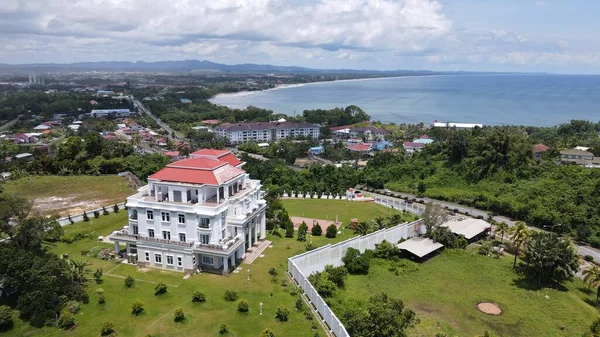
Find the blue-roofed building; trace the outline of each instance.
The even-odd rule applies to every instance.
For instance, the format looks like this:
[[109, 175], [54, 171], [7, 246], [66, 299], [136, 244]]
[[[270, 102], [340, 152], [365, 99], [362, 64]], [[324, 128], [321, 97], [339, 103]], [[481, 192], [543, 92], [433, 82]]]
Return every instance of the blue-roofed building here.
[[383, 140], [378, 142], [377, 142], [372, 145], [372, 149], [376, 151], [384, 151], [385, 149], [393, 147], [393, 144], [387, 141]]
[[318, 155], [323, 153], [324, 151], [324, 147], [322, 146], [318, 146], [316, 147], [311, 147], [309, 150], [312, 155]]
[[191, 104], [192, 102], [192, 100], [188, 99], [180, 99], [180, 102], [183, 104]]
[[413, 140], [413, 143], [415, 143], [430, 144], [434, 142], [434, 140], [430, 138], [427, 134], [424, 134], [418, 139]]

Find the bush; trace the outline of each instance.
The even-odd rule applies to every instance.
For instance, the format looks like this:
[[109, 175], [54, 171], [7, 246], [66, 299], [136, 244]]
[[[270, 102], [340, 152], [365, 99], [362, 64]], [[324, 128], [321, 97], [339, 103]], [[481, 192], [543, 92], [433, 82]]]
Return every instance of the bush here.
[[140, 315], [144, 310], [143, 304], [141, 301], [137, 300], [132, 304], [132, 314], [136, 316]]
[[261, 337], [275, 337], [275, 333], [271, 329], [267, 328], [268, 329], [263, 330], [260, 336]]
[[131, 276], [128, 275], [125, 279], [125, 286], [129, 288], [133, 287], [135, 284], [135, 279]]
[[103, 270], [104, 269], [100, 268], [95, 271], [93, 276], [94, 280], [97, 284], [101, 284], [102, 282]]
[[228, 333], [229, 331], [228, 327], [224, 324], [222, 324], [220, 325], [219, 334], [223, 335]]
[[322, 234], [322, 229], [321, 225], [317, 222], [312, 228], [311, 230], [311, 234], [314, 236], [321, 236]]
[[306, 241], [307, 231], [308, 233], [308, 227], [306, 223], [305, 222], [301, 222], [303, 223], [299, 226], [298, 231], [297, 240], [300, 241]]
[[68, 220], [71, 225], [75, 223], [74, 222], [71, 217], [72, 216], [68, 215]]
[[163, 294], [167, 292], [167, 286], [164, 282], [160, 282], [155, 286], [154, 291], [155, 289], [155, 296]]
[[100, 213], [99, 211], [95, 211], [93, 212], [94, 218], [98, 218], [100, 217]]
[[83, 215], [83, 221], [88, 222], [90, 220], [86, 212], [84, 212]]
[[584, 260], [588, 262], [592, 262], [593, 260], [593, 256], [589, 255], [585, 255], [584, 258]]
[[278, 274], [278, 272], [276, 268], [275, 267], [271, 267], [269, 270], [269, 274], [274, 277], [276, 277]]
[[304, 307], [304, 303], [302, 299], [301, 298], [297, 298], [295, 302], [295, 308], [299, 311], [303, 311]]
[[95, 292], [99, 295], [102, 295], [104, 293], [104, 289], [102, 288], [97, 288]]
[[75, 319], [73, 314], [67, 311], [63, 311], [60, 316], [57, 323], [59, 328], [64, 329], [68, 329], [75, 325]]
[[284, 322], [288, 320], [289, 312], [289, 310], [284, 306], [278, 306], [276, 310], [276, 317], [279, 321]]
[[65, 310], [71, 313], [71, 314], [75, 314], [80, 311], [80, 306], [79, 302], [75, 301], [70, 301], [65, 304]]
[[106, 336], [111, 334], [114, 332], [115, 332], [113, 323], [110, 321], [104, 321], [101, 328], [101, 334], [102, 336]]
[[100, 295], [98, 299], [98, 304], [103, 304], [107, 301], [106, 300], [104, 295]]
[[337, 227], [333, 224], [332, 224], [328, 226], [326, 230], [326, 237], [329, 238], [335, 238], [337, 234]]
[[3, 306], [0, 306], [0, 331], [6, 331], [12, 329], [14, 325], [14, 322], [11, 308], [5, 305], [1, 305]]
[[249, 311], [249, 304], [247, 300], [243, 299], [241, 299], [238, 303], [237, 309], [240, 313], [241, 312], [245, 313]]
[[113, 207], [113, 211], [114, 213], [118, 213], [119, 211], [118, 205], [116, 203]]
[[174, 311], [174, 321], [177, 322], [183, 321], [185, 319], [185, 315], [184, 310], [180, 307]]
[[286, 225], [285, 232], [285, 237], [288, 238], [293, 238], [294, 236], [294, 226], [292, 222], [291, 221]]
[[105, 215], [109, 215], [108, 209], [107, 211], [106, 209], [103, 205], [102, 210], [102, 214]]
[[306, 251], [310, 251], [316, 249], [316, 246], [312, 243], [306, 243], [305, 246]]
[[368, 274], [370, 266], [370, 253], [366, 252], [362, 254], [356, 249], [352, 248], [348, 248], [348, 249], [342, 260], [346, 268], [350, 274], [361, 274], [365, 275]]
[[204, 292], [199, 291], [194, 291], [192, 295], [192, 302], [196, 303], [200, 302], [204, 302], [206, 301]]
[[236, 291], [228, 290], [225, 291], [224, 299], [229, 302], [233, 302], [237, 300], [238, 299], [238, 295]]

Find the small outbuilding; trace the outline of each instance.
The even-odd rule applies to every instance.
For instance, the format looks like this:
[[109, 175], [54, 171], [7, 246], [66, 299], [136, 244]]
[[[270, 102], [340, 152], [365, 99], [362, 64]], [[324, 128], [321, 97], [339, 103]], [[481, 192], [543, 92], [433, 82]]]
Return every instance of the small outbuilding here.
[[461, 217], [452, 219], [440, 225], [441, 227], [445, 227], [449, 228], [451, 232], [455, 234], [464, 236], [466, 240], [473, 241], [482, 235], [488, 232], [491, 228], [491, 224], [481, 219], [477, 219], [468, 217]]
[[402, 242], [396, 246], [401, 250], [406, 251], [417, 257], [421, 259], [434, 252], [444, 247], [441, 243], [435, 242], [431, 239], [424, 237], [415, 237]]

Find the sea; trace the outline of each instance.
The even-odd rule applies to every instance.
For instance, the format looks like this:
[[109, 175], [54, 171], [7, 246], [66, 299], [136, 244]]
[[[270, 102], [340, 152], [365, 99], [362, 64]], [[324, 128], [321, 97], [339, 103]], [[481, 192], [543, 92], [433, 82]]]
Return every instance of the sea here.
[[600, 75], [495, 74], [412, 76], [333, 81], [282, 86], [269, 90], [217, 95], [211, 99], [212, 103], [242, 109], [250, 105], [289, 115], [301, 115], [304, 109], [328, 109], [356, 104], [370, 115], [372, 120], [390, 123], [422, 123], [430, 124], [435, 121], [444, 122], [477, 123], [488, 125], [516, 125], [551, 126], [567, 122], [573, 119], [581, 119], [600, 122]]

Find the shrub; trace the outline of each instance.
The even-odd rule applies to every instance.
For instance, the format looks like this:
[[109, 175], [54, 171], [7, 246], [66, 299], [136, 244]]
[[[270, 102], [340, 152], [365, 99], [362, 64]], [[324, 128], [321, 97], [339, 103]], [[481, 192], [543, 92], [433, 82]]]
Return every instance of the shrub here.
[[95, 271], [93, 276], [94, 280], [97, 284], [101, 284], [102, 282], [103, 271], [102, 268], [100, 268]]
[[285, 232], [285, 237], [288, 238], [293, 238], [294, 234], [294, 226], [292, 222], [291, 221], [286, 225]]
[[167, 292], [167, 286], [164, 282], [160, 282], [155, 286], [154, 291], [155, 289], [155, 295], [159, 295], [163, 294]]
[[593, 260], [593, 256], [589, 255], [585, 255], [584, 258], [584, 260], [588, 262], [592, 262]]
[[108, 209], [107, 211], [106, 209], [103, 205], [102, 210], [102, 214], [105, 215], [109, 215]]
[[114, 213], [118, 213], [119, 211], [118, 205], [116, 203], [113, 207], [113, 211]]
[[328, 226], [326, 230], [326, 237], [329, 238], [335, 238], [337, 234], [337, 227], [333, 224], [332, 224]]
[[86, 212], [84, 212], [83, 215], [83, 221], [88, 222], [90, 220]]
[[322, 234], [322, 228], [318, 222], [312, 227], [311, 232], [311, 234], [314, 236], [321, 236]]
[[206, 301], [204, 292], [199, 291], [194, 291], [192, 295], [192, 302], [196, 303], [200, 302], [204, 302]]
[[97, 287], [96, 292], [98, 295], [102, 295], [104, 293], [104, 289], [102, 288], [98, 288]]
[[284, 322], [288, 320], [289, 312], [289, 310], [284, 306], [278, 306], [276, 310], [276, 317], [279, 321]]
[[220, 325], [219, 334], [223, 335], [228, 333], [229, 331], [228, 327], [224, 324], [222, 324]]
[[59, 328], [64, 329], [68, 329], [72, 327], [75, 323], [75, 319], [73, 314], [67, 311], [63, 311], [60, 316], [57, 323]]
[[350, 274], [361, 274], [365, 275], [368, 274], [370, 266], [370, 253], [366, 252], [362, 254], [356, 249], [352, 248], [348, 248], [348, 249], [342, 260], [346, 268]]
[[100, 214], [100, 212], [96, 210], [96, 211], [93, 212], [94, 218], [99, 218]]
[[136, 316], [140, 315], [144, 310], [143, 304], [141, 301], [137, 300], [132, 304], [132, 314]]
[[302, 299], [301, 298], [297, 298], [295, 302], [295, 308], [299, 311], [303, 311], [304, 307], [304, 304]]
[[305, 222], [301, 222], [303, 223], [299, 226], [298, 231], [297, 240], [300, 241], [306, 241], [307, 231], [308, 233], [308, 227], [306, 223]]
[[14, 325], [14, 322], [11, 308], [5, 305], [1, 305], [3, 306], [0, 306], [0, 331], [6, 331], [12, 329]]
[[102, 336], [106, 336], [111, 334], [115, 331], [113, 323], [110, 321], [104, 321], [101, 328], [101, 334]]
[[316, 246], [312, 243], [306, 243], [305, 245], [305, 249], [308, 251], [310, 251], [316, 249]]
[[104, 295], [100, 295], [98, 299], [98, 304], [103, 304], [107, 301], [106, 300]]
[[238, 295], [236, 291], [228, 290], [226, 290], [225, 293], [224, 297], [226, 301], [231, 302], [233, 302], [237, 300], [238, 299]]
[[75, 301], [70, 301], [65, 304], [65, 310], [66, 310], [72, 314], [76, 314], [80, 310], [80, 306], [79, 302]]
[[260, 336], [261, 337], [275, 337], [275, 333], [271, 329], [267, 328], [268, 329], [263, 330]]
[[68, 215], [68, 220], [71, 225], [75, 223], [74, 222], [71, 217], [72, 216]]
[[269, 270], [269, 274], [274, 277], [276, 277], [278, 274], [278, 272], [276, 268], [275, 267], [271, 267]]
[[180, 307], [174, 311], [174, 321], [177, 322], [183, 321], [185, 319], [185, 315], [184, 310]]
[[133, 287], [135, 284], [135, 279], [131, 276], [128, 275], [125, 279], [125, 286], [129, 288]]
[[243, 299], [239, 300], [241, 301], [238, 301], [237, 309], [240, 313], [241, 312], [245, 313], [249, 311], [249, 304], [247, 300]]

